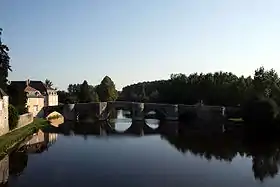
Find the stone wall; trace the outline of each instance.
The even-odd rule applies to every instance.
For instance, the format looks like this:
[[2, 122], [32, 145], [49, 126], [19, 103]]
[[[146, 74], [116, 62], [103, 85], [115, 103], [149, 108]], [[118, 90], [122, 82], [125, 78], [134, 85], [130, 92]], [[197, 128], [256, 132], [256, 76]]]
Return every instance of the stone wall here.
[[8, 107], [9, 103], [8, 100], [8, 96], [3, 96], [2, 100], [1, 98], [0, 101], [0, 136], [7, 133], [9, 131], [8, 116]]
[[33, 122], [33, 114], [31, 113], [27, 113], [19, 116], [18, 124], [16, 128], [20, 128], [29, 124]]

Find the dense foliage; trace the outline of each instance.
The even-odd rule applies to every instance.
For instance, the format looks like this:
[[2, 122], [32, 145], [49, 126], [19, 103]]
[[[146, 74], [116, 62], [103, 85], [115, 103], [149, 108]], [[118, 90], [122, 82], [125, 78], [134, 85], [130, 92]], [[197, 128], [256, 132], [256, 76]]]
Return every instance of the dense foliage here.
[[10, 60], [9, 53], [8, 55], [9, 49], [6, 45], [2, 43], [1, 38], [2, 30], [0, 27], [0, 88], [1, 88], [5, 91], [6, 91], [8, 79], [8, 71], [11, 71]]
[[103, 80], [101, 82], [96, 88], [96, 90], [100, 99], [100, 101], [113, 101], [117, 99], [118, 95], [118, 93], [115, 87], [115, 85], [113, 81], [112, 81], [110, 77], [106, 76], [105, 76]]
[[107, 76], [106, 75], [99, 85], [95, 86], [91, 85], [90, 86], [86, 80], [81, 84], [69, 84], [67, 91], [58, 91], [59, 101], [61, 103], [74, 103], [78, 102], [85, 103], [91, 102], [108, 101], [113, 101], [117, 99], [118, 95], [118, 93], [116, 89], [115, 90], [115, 85], [111, 78]]
[[9, 129], [12, 130], [17, 127], [18, 122], [19, 118], [19, 116], [18, 112], [14, 106], [10, 104], [8, 107], [9, 116], [8, 120], [9, 118]]
[[88, 85], [87, 81], [84, 81], [80, 86], [79, 91], [77, 97], [78, 95], [79, 102], [83, 103], [92, 102], [98, 102], [99, 100], [97, 96], [97, 93], [96, 93], [94, 88]]
[[18, 114], [23, 114], [27, 112], [26, 104], [27, 102], [27, 97], [26, 93], [22, 92], [22, 90], [19, 90], [19, 88], [15, 86], [9, 85], [8, 85], [7, 89], [9, 97], [9, 103], [13, 105], [17, 110], [20, 113]]
[[47, 88], [52, 88], [53, 84], [52, 81], [51, 81], [48, 79], [46, 79], [44, 83]]
[[151, 102], [171, 103], [194, 104], [202, 100], [204, 104], [213, 105], [236, 106], [242, 105], [246, 100], [254, 95], [257, 95], [273, 99], [278, 103], [280, 98], [279, 91], [279, 78], [277, 74], [273, 69], [267, 71], [262, 67], [255, 71], [254, 77], [237, 76], [231, 73], [225, 72], [221, 72], [202, 74], [194, 73], [187, 76], [183, 74], [172, 74], [170, 79], [150, 82], [142, 82], [124, 87], [119, 99], [120, 100], [132, 101]]
[[242, 108], [242, 115], [243, 119], [247, 122], [248, 125], [252, 125], [255, 127], [260, 125], [263, 126], [263, 124], [267, 124], [264, 126], [268, 127], [268, 124], [272, 124], [275, 119], [277, 118], [278, 114], [278, 107], [274, 100], [265, 98], [252, 98], [251, 100], [244, 104], [244, 106]]

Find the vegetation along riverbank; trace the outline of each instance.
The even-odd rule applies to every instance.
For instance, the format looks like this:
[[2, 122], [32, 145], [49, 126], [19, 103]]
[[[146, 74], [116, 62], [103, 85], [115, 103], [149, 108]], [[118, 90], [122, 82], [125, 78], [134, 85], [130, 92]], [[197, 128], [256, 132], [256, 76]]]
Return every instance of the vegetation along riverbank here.
[[34, 119], [34, 122], [26, 126], [19, 129], [17, 129], [6, 134], [2, 136], [0, 136], [0, 157], [8, 153], [15, 148], [15, 147], [29, 136], [38, 131], [38, 129], [42, 128], [48, 125], [49, 124], [48, 121], [41, 119]]

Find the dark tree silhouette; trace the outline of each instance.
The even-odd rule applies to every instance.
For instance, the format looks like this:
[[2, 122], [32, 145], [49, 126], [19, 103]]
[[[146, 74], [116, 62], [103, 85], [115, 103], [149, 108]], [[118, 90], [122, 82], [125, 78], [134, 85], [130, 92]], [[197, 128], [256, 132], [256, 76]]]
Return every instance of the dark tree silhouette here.
[[52, 81], [51, 81], [48, 79], [46, 79], [45, 82], [45, 86], [48, 88], [52, 88], [53, 84]]
[[9, 71], [12, 71], [10, 64], [10, 58], [8, 52], [9, 52], [9, 48], [4, 44], [2, 42], [1, 37], [2, 33], [2, 29], [0, 27], [0, 88], [1, 88], [6, 91], [7, 88], [8, 74]]
[[100, 101], [115, 101], [117, 99], [118, 95], [118, 93], [116, 89], [115, 90], [115, 85], [113, 81], [112, 81], [110, 77], [106, 76], [105, 76], [101, 82], [96, 88], [97, 93], [99, 97]]

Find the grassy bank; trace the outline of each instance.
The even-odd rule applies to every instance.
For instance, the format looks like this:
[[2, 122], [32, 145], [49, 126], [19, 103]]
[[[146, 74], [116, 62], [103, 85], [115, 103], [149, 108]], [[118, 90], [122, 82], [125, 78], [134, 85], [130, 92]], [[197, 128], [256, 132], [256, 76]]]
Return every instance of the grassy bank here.
[[26, 126], [8, 133], [2, 136], [0, 136], [0, 157], [1, 157], [6, 154], [10, 151], [21, 142], [27, 138], [30, 135], [36, 132], [37, 132], [37, 130], [44, 127], [48, 125], [48, 121], [41, 119], [34, 119], [34, 121], [30, 124]]

